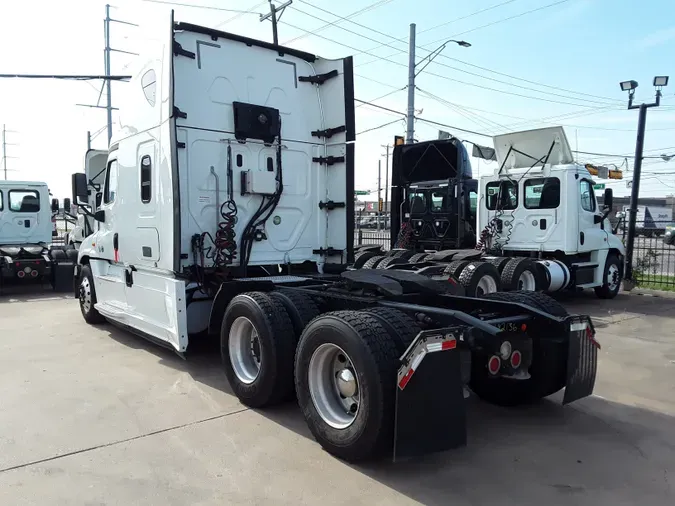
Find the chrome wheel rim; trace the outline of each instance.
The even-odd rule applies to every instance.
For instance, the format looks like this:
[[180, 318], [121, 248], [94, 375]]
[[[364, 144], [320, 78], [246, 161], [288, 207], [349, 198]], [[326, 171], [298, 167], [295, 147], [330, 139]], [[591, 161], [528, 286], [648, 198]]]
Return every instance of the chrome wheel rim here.
[[520, 274], [518, 281], [518, 290], [536, 291], [536, 280], [534, 275], [530, 270], [525, 270]]
[[330, 426], [337, 429], [346, 429], [353, 423], [360, 409], [360, 391], [358, 381], [358, 374], [349, 356], [337, 345], [330, 343], [326, 343], [319, 346], [313, 353], [309, 363], [308, 374], [308, 384], [310, 393], [314, 406], [322, 420]]
[[91, 309], [92, 305], [92, 294], [91, 285], [88, 278], [86, 277], [82, 279], [80, 287], [80, 304], [82, 308], [85, 313], [89, 313]]
[[616, 290], [619, 284], [619, 278], [620, 272], [619, 267], [615, 264], [611, 264], [608, 269], [606, 282], [609, 289], [612, 291]]
[[235, 319], [230, 328], [229, 334], [228, 345], [230, 360], [234, 372], [238, 380], [245, 384], [252, 384], [259, 377], [262, 359], [259, 335], [253, 323], [247, 318], [242, 316]]
[[485, 294], [497, 292], [497, 284], [495, 279], [491, 276], [485, 274], [479, 281], [477, 285], [476, 292], [476, 296], [481, 296]]

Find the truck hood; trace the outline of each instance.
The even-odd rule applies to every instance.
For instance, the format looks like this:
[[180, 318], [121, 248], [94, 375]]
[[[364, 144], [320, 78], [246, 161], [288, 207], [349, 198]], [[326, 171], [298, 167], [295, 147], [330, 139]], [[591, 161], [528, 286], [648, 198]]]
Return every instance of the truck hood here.
[[[542, 161], [546, 158], [552, 143], [555, 143], [547, 163], [554, 165], [566, 165], [574, 163], [574, 158], [565, 133], [563, 127], [558, 126], [498, 135], [493, 137], [494, 146], [498, 163], [507, 169], [528, 168], [541, 159]], [[509, 158], [504, 165], [507, 154]]]

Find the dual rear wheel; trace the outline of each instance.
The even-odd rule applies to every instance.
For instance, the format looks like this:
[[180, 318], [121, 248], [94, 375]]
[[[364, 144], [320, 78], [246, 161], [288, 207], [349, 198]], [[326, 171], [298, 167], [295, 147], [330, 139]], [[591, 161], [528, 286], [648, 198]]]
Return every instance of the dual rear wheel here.
[[290, 398], [295, 394], [310, 431], [322, 446], [331, 454], [350, 461], [358, 461], [390, 451], [393, 440], [395, 385], [399, 356], [419, 332], [419, 327], [412, 319], [400, 311], [382, 308], [374, 308], [361, 311], [335, 311], [318, 316], [318, 310], [310, 297], [302, 293], [285, 290], [271, 293], [254, 292], [238, 295], [232, 299], [226, 311], [221, 330], [221, 348], [224, 369], [233, 390], [243, 404], [257, 408], [274, 405]]

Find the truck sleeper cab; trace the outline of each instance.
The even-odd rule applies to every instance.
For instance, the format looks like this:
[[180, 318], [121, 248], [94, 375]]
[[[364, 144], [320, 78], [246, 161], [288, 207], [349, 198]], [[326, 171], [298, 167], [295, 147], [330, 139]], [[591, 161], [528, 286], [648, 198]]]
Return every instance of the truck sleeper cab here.
[[[508, 300], [486, 299], [478, 303], [419, 273], [347, 271], [353, 259], [354, 105], [352, 59], [326, 60], [295, 50], [170, 19], [171, 31], [162, 30], [150, 56], [129, 85], [132, 93], [121, 113], [121, 131], [113, 138], [107, 159], [101, 206], [94, 212], [97, 230], [80, 245], [74, 281], [82, 315], [88, 323], [111, 322], [185, 355], [191, 341], [206, 332], [220, 336], [224, 372], [240, 401], [258, 409], [297, 397], [307, 424], [319, 443], [334, 455], [352, 461], [390, 454], [396, 457], [447, 449], [466, 443], [463, 403], [467, 386], [489, 402], [512, 405], [533, 402], [565, 387], [565, 404], [591, 394], [594, 386], [597, 348], [593, 326], [589, 317], [569, 315], [550, 301], [513, 293]], [[74, 202], [87, 198], [86, 186], [75, 184]]]

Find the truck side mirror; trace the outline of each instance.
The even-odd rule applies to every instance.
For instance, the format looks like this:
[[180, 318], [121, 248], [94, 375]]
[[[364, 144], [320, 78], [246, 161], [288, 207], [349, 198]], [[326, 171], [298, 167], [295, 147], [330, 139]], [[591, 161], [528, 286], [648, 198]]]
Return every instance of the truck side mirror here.
[[604, 192], [603, 203], [603, 205], [611, 210], [613, 206], [613, 192], [612, 188], [606, 188]]
[[76, 203], [82, 202], [86, 203], [88, 197], [87, 178], [84, 173], [76, 173], [72, 175], [72, 201]]
[[69, 214], [71, 211], [71, 199], [69, 198], [64, 198], [63, 204], [64, 212]]
[[51, 207], [52, 213], [58, 213], [59, 209], [59, 200], [55, 198], [54, 197], [51, 201]]
[[99, 222], [105, 222], [105, 210], [99, 210], [94, 213], [94, 219]]

